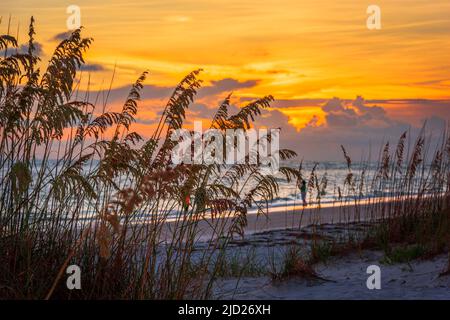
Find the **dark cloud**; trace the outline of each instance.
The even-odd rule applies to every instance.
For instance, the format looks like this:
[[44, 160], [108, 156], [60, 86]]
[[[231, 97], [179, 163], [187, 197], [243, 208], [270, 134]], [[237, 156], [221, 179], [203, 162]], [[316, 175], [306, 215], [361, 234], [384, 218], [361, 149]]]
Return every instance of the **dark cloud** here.
[[298, 144], [299, 132], [288, 122], [290, 118], [278, 110], [272, 109], [274, 110], [263, 110], [260, 117], [256, 118], [255, 125], [256, 129], [260, 127], [265, 127], [269, 129], [281, 128], [280, 135], [280, 149], [290, 149], [296, 151], [298, 154], [299, 152]]
[[387, 114], [386, 116], [386, 111], [381, 107], [375, 105], [370, 107], [365, 105], [365, 103], [364, 99], [360, 96], [359, 96], [353, 101], [352, 105], [366, 120], [377, 119], [382, 119], [388, 121]]
[[103, 65], [99, 64], [85, 64], [80, 67], [80, 70], [90, 72], [96, 72], [108, 70]]
[[[273, 107], [278, 108], [302, 107], [320, 106], [327, 102], [327, 99], [290, 99], [292, 100], [286, 99], [277, 99], [272, 103]], [[247, 100], [251, 100], [253, 98], [247, 98]]]
[[64, 40], [70, 37], [72, 33], [72, 31], [66, 31], [57, 34], [50, 39], [52, 41], [57, 41], [59, 42]]
[[354, 101], [347, 103], [337, 98], [334, 98], [323, 105], [322, 110], [325, 114], [325, 123], [317, 126], [317, 122], [308, 124], [299, 134], [299, 139], [302, 151], [306, 151], [309, 159], [332, 160], [341, 160], [341, 156], [339, 152], [339, 148], [342, 143], [349, 151], [358, 157], [365, 152], [369, 152], [368, 147], [371, 143], [375, 146], [386, 140], [399, 136], [403, 132], [408, 129], [409, 125], [405, 123], [388, 118], [384, 109], [378, 106], [368, 106], [362, 97], [357, 97]]
[[[322, 160], [339, 161], [343, 160], [339, 145], [344, 145], [353, 158], [359, 160], [362, 156], [367, 157], [371, 155], [373, 160], [377, 156], [381, 145], [389, 141], [394, 144], [404, 131], [409, 131], [413, 139], [418, 135], [421, 127], [416, 127], [405, 121], [394, 119], [388, 116], [385, 109], [376, 105], [368, 105], [363, 98], [358, 96], [355, 100], [348, 102], [334, 98], [324, 104], [321, 109], [325, 114], [325, 123], [318, 125], [318, 121], [312, 121], [298, 133], [296, 149], [301, 156], [309, 160]], [[441, 117], [435, 115], [426, 119], [426, 134], [433, 142], [441, 135], [446, 126], [446, 121]]]
[[[111, 89], [110, 91], [106, 89], [98, 91], [90, 91], [89, 94], [91, 97], [95, 97], [98, 95], [101, 97], [108, 97], [108, 103], [120, 102], [124, 102], [127, 97], [131, 89], [131, 85], [126, 85], [120, 87]], [[141, 92], [141, 100], [150, 99], [165, 99], [169, 97], [173, 91], [173, 88], [157, 86], [153, 85], [145, 85]], [[80, 95], [84, 95], [88, 93], [85, 91], [80, 91]]]
[[[196, 98], [198, 99], [216, 95], [220, 93], [229, 93], [232, 91], [237, 89], [250, 87], [254, 86], [257, 82], [256, 80], [251, 80], [242, 82], [232, 79], [223, 79], [216, 81], [212, 81], [211, 85], [202, 87], [199, 91]], [[141, 94], [141, 99], [168, 99], [171, 95], [173, 93], [174, 87], [169, 87], [145, 84]], [[124, 100], [127, 96], [130, 90], [131, 86], [124, 86], [110, 90], [109, 101], [112, 102]], [[105, 96], [109, 93], [105, 90], [91, 93], [93, 97], [98, 93]]]
[[325, 115], [326, 124], [330, 127], [348, 127], [372, 125], [383, 126], [389, 125], [391, 121], [388, 117], [384, 109], [378, 106], [370, 106], [366, 105], [364, 100], [362, 97], [358, 96], [355, 100], [349, 103], [338, 98], [334, 98], [326, 102], [321, 108]]
[[[395, 144], [403, 132], [408, 131], [413, 140], [419, 134], [421, 127], [412, 125], [405, 121], [397, 120], [389, 117], [385, 109], [377, 105], [369, 105], [362, 97], [358, 97], [354, 100], [343, 100], [336, 98], [326, 101], [320, 106], [325, 115], [325, 122], [321, 123], [317, 116], [313, 117], [304, 128], [298, 131], [289, 123], [289, 118], [278, 110], [264, 110], [261, 116], [255, 121], [255, 127], [262, 126], [273, 128], [281, 127], [280, 140], [280, 147], [295, 150], [300, 159], [320, 161], [344, 161], [340, 147], [344, 145], [351, 157], [356, 161], [362, 158], [371, 156], [372, 160], [376, 160], [380, 147], [388, 141]], [[444, 118], [435, 115], [422, 120], [426, 123], [426, 134], [430, 141], [439, 142], [441, 135], [447, 124]]]
[[[205, 104], [201, 103], [193, 103], [190, 107], [189, 109], [193, 116], [198, 117], [204, 118], [208, 118], [212, 119], [216, 113], [218, 109], [218, 106], [215, 106], [211, 107]], [[231, 115], [235, 114], [240, 111], [238, 107], [234, 105], [230, 105], [228, 108], [228, 114]]]
[[342, 102], [339, 98], [334, 97], [334, 98], [328, 101], [322, 106], [322, 110], [326, 112], [345, 112], [346, 109], [343, 104], [343, 100]]
[[365, 102], [370, 103], [381, 103], [394, 104], [398, 104], [402, 105], [405, 104], [412, 105], [416, 104], [422, 106], [428, 105], [433, 106], [437, 106], [442, 104], [443, 103], [449, 104], [450, 100], [446, 99], [432, 99], [434, 100], [426, 99], [374, 99], [372, 100], [368, 100]]
[[152, 125], [158, 123], [158, 122], [160, 118], [158, 117], [152, 118], [154, 119], [147, 118], [143, 118], [138, 116], [138, 117], [135, 118], [136, 123], [147, 125]]
[[[10, 54], [18, 53], [23, 54], [28, 53], [29, 46], [27, 45], [29, 44], [23, 44], [16, 48], [8, 48], [8, 49], [7, 53]], [[38, 42], [35, 42], [33, 43], [35, 48], [34, 54], [37, 56], [42, 56], [43, 52], [43, 46], [42, 44]], [[0, 55], [4, 56], [3, 55], [5, 54], [5, 50], [0, 50]]]
[[200, 103], [194, 103], [190, 106], [189, 110], [193, 113], [192, 114], [197, 117], [208, 118], [212, 118], [217, 110], [218, 109], [209, 108], [206, 104]]
[[211, 82], [211, 85], [202, 87], [199, 91], [198, 96], [200, 98], [208, 96], [216, 95], [222, 93], [230, 93], [233, 91], [238, 89], [249, 88], [256, 86], [260, 82], [257, 80], [252, 80], [242, 81], [242, 82], [235, 79], [230, 78], [226, 78], [221, 80]]
[[[389, 140], [394, 145], [404, 131], [409, 131], [414, 140], [421, 128], [422, 120], [416, 117], [420, 115], [427, 120], [427, 130], [438, 136], [447, 125], [445, 120], [450, 119], [450, 100], [440, 100], [403, 99], [393, 100], [372, 100], [366, 101], [360, 96], [353, 100], [334, 98], [330, 100], [316, 99], [276, 100], [272, 105], [275, 109], [265, 110], [255, 123], [255, 127], [281, 128], [280, 143], [281, 147], [291, 149], [297, 152], [300, 158], [307, 160], [328, 161], [343, 161], [340, 145], [344, 145], [351, 156], [356, 161], [371, 154], [372, 158], [378, 155], [381, 146]], [[257, 80], [241, 81], [228, 78], [215, 81], [199, 90], [197, 102], [192, 103], [189, 109], [187, 122], [197, 118], [204, 118], [211, 119], [215, 114], [222, 97], [218, 96], [223, 93], [224, 95], [238, 89], [247, 88], [257, 85]], [[151, 85], [145, 85], [142, 94], [142, 99], [162, 99], [161, 105], [149, 105], [145, 101], [140, 105], [144, 108], [150, 108], [157, 113], [154, 119], [138, 118], [136, 122], [144, 124], [153, 124], [158, 121], [166, 101], [173, 92], [174, 87], [170, 87]], [[320, 108], [324, 118], [316, 116], [311, 119], [306, 126], [300, 130], [296, 129], [289, 121], [289, 117], [281, 112], [283, 108], [312, 107]], [[125, 86], [111, 90], [108, 102], [121, 102], [125, 100], [131, 86]], [[390, 104], [399, 106], [388, 111], [415, 109], [405, 113], [408, 117], [399, 116], [398, 114], [394, 117], [385, 110]], [[238, 103], [244, 103], [256, 99], [251, 97], [238, 98]], [[236, 114], [240, 109], [233, 104], [229, 109], [229, 114]], [[102, 96], [106, 97], [107, 91], [102, 91]], [[209, 103], [213, 98], [216, 103]]]

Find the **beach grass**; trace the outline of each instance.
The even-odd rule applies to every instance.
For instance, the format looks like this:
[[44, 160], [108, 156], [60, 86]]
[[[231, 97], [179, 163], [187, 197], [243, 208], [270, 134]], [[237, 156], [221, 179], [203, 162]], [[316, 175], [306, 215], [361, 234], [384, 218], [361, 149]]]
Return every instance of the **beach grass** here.
[[[215, 164], [173, 165], [170, 157], [175, 144], [170, 138], [172, 132], [183, 127], [188, 109], [201, 85], [200, 70], [192, 71], [177, 85], [165, 106], [155, 131], [146, 140], [132, 130], [147, 72], [143, 73], [132, 86], [120, 111], [106, 111], [107, 100], [95, 105], [89, 98], [77, 99], [81, 78], [77, 77], [92, 39], [82, 37], [81, 30], [76, 30], [57, 46], [44, 72], [40, 72], [40, 58], [36, 55], [33, 18], [29, 27], [28, 52], [18, 52], [19, 45], [13, 35], [0, 36], [0, 49], [6, 53], [0, 59], [0, 164], [1, 170], [0, 207], [0, 297], [16, 299], [156, 299], [208, 298], [214, 275], [224, 270], [214, 266], [217, 252], [224, 248], [234, 235], [243, 234], [248, 207], [257, 205], [261, 215], [266, 211], [259, 201], [270, 202], [278, 192], [278, 181], [272, 176], [261, 172], [259, 165], [247, 162], [226, 167]], [[273, 99], [270, 95], [251, 102], [234, 114], [229, 114], [230, 95], [220, 105], [211, 122], [211, 127], [225, 134], [226, 129], [248, 130], [252, 122]], [[199, 222], [208, 216], [214, 235], [202, 254], [194, 254]], [[82, 290], [68, 290], [66, 286], [66, 268], [73, 264], [80, 267], [82, 274]], [[288, 180], [295, 179], [299, 171], [289, 168], [280, 168]], [[280, 159], [290, 159], [296, 154], [289, 150], [280, 150]], [[246, 183], [239, 182], [244, 176]], [[169, 219], [170, 229], [166, 228]]]
[[[316, 263], [329, 261], [331, 257], [365, 249], [383, 249], [385, 263], [402, 263], [421, 258], [425, 259], [450, 250], [450, 138], [445, 131], [437, 141], [427, 137], [426, 126], [413, 141], [405, 131], [394, 147], [388, 142], [381, 147], [374, 175], [368, 176], [369, 159], [357, 168], [345, 148], [341, 146], [347, 171], [342, 187], [336, 188], [335, 219], [349, 228], [336, 242], [322, 235], [319, 221], [311, 221], [313, 233], [308, 244], [289, 244], [280, 260], [264, 266], [256, 253], [228, 255], [229, 244], [236, 238], [244, 238], [250, 209], [256, 209], [255, 216], [270, 217], [270, 204], [279, 192], [278, 177], [264, 173], [257, 164], [216, 165], [172, 163], [170, 156], [175, 146], [170, 133], [185, 126], [188, 109], [202, 84], [199, 69], [189, 73], [175, 88], [163, 110], [154, 132], [146, 140], [133, 130], [142, 91], [148, 73], [144, 72], [131, 87], [121, 111], [106, 111], [107, 101], [95, 104], [88, 98], [78, 99], [81, 78], [77, 77], [92, 39], [82, 37], [80, 29], [75, 31], [58, 45], [45, 71], [40, 71], [40, 60], [34, 45], [34, 21], [30, 20], [28, 52], [19, 52], [17, 40], [11, 35], [0, 36], [0, 49], [5, 53], [0, 62], [0, 298], [17, 299], [210, 299], [214, 281], [221, 277], [257, 277], [267, 273], [275, 281], [285, 281], [295, 277], [321, 279], [313, 267]], [[230, 115], [231, 95], [219, 105], [210, 126], [224, 134], [229, 129], [248, 130], [262, 110], [269, 107], [274, 98], [270, 95], [249, 103]], [[315, 199], [318, 217], [322, 206], [321, 198], [327, 187], [327, 177], [318, 177], [316, 165], [306, 174], [301, 164], [297, 167], [280, 167], [280, 173], [297, 189], [299, 181], [306, 180], [310, 199]], [[82, 290], [68, 290], [66, 283], [66, 268], [75, 263], [82, 271]], [[280, 160], [294, 159], [296, 155], [292, 150], [280, 150]], [[205, 224], [210, 228], [206, 241], [199, 236]], [[356, 235], [350, 222], [361, 222], [360, 232]], [[382, 195], [374, 198], [365, 196], [373, 190], [381, 190]]]

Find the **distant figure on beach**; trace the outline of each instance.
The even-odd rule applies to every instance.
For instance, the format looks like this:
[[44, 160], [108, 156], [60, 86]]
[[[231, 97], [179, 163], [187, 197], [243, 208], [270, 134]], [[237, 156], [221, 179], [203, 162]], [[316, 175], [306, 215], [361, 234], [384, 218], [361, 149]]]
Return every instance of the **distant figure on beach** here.
[[306, 196], [307, 194], [307, 188], [306, 181], [302, 179], [300, 190], [301, 191], [301, 195], [303, 203], [303, 206], [307, 206]]

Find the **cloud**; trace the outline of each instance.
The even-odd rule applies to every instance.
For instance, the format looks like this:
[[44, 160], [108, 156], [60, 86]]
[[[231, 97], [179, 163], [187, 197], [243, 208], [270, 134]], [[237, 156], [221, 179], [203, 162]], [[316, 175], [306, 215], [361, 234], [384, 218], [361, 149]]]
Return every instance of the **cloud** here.
[[393, 121], [387, 116], [386, 112], [383, 108], [376, 105], [372, 106], [366, 106], [364, 99], [359, 95], [355, 100], [348, 104], [338, 98], [334, 98], [325, 103], [321, 108], [325, 115], [326, 125], [330, 127], [360, 127], [364, 126], [385, 128], [394, 125]]
[[[194, 117], [212, 119], [216, 113], [218, 109], [218, 106], [210, 107], [206, 104], [202, 103], [194, 103], [190, 106], [189, 110]], [[235, 114], [239, 112], [239, 108], [232, 104], [228, 107], [228, 114], [230, 115]]]
[[[409, 130], [413, 139], [419, 132], [424, 120], [427, 120], [427, 130], [435, 135], [440, 134], [446, 125], [446, 120], [450, 119], [450, 100], [432, 100], [410, 99], [386, 100], [371, 100], [367, 101], [359, 96], [352, 100], [336, 98], [328, 99], [309, 99], [275, 100], [270, 110], [264, 110], [261, 116], [256, 118], [255, 127], [281, 128], [280, 141], [281, 148], [288, 148], [296, 151], [300, 158], [307, 160], [328, 161], [343, 161], [340, 145], [344, 145], [351, 156], [356, 161], [371, 154], [373, 161], [382, 145], [388, 140], [394, 145], [402, 133]], [[250, 88], [259, 84], [258, 80], [241, 81], [230, 78], [226, 78], [214, 81], [200, 89], [194, 103], [191, 104], [187, 113], [187, 124], [197, 119], [210, 119], [215, 115], [218, 105], [226, 94], [236, 90]], [[158, 120], [162, 110], [175, 87], [170, 86], [144, 85], [141, 96], [140, 110], [153, 112], [156, 116], [138, 116], [137, 122], [141, 124], [152, 125]], [[128, 85], [111, 90], [108, 102], [122, 104], [132, 86]], [[294, 127], [293, 115], [283, 110], [303, 108], [310, 110], [306, 114], [308, 118], [302, 123], [303, 128]], [[257, 97], [243, 97], [238, 94], [232, 101], [238, 105], [253, 100]], [[234, 104], [230, 106], [229, 114], [235, 114], [240, 109]], [[106, 96], [106, 89], [101, 96]]]
[[[230, 93], [234, 90], [251, 87], [257, 84], [258, 80], [250, 80], [241, 82], [234, 79], [228, 78], [211, 82], [211, 84], [200, 88], [196, 97], [196, 101], [211, 97], [216, 98], [215, 96], [221, 93]], [[145, 84], [141, 92], [141, 100], [158, 99], [168, 99], [173, 92], [175, 86], [161, 86], [149, 84]], [[109, 102], [119, 102], [125, 100], [131, 88], [131, 85], [126, 85], [110, 90], [109, 95]], [[102, 71], [103, 66], [95, 64], [87, 64], [88, 71]], [[91, 96], [95, 96], [99, 93], [105, 97], [108, 93], [106, 89], [101, 91], [91, 92]], [[197, 105], [195, 108], [201, 108]]]
[[[273, 102], [272, 106], [276, 108], [282, 108], [299, 107], [303, 107], [320, 106], [326, 102], [327, 102], [327, 99], [277, 99]], [[246, 98], [244, 99], [251, 100], [251, 98], [250, 98]]]
[[159, 120], [159, 117], [151, 118], [147, 118], [139, 117], [139, 116], [135, 118], [135, 122], [140, 124], [149, 125], [157, 124]]
[[[24, 54], [28, 53], [28, 48], [29, 50], [28, 42], [27, 44], [23, 44], [21, 45], [17, 48], [8, 48], [8, 54], [13, 54], [17, 52], [17, 53]], [[34, 54], [37, 56], [41, 56], [43, 53], [43, 46], [42, 44], [38, 42], [35, 42], [33, 43], [35, 48]], [[0, 55], [4, 56], [3, 55], [5, 54], [5, 50], [0, 50]]]
[[376, 106], [367, 106], [363, 98], [358, 96], [352, 103], [346, 103], [338, 98], [334, 98], [322, 105], [322, 110], [325, 114], [325, 123], [321, 125], [317, 125], [317, 123], [309, 123], [299, 134], [300, 148], [306, 153], [308, 158], [315, 159], [340, 160], [341, 157], [338, 151], [341, 144], [345, 146], [353, 155], [358, 157], [365, 152], [369, 152], [368, 148], [371, 143], [377, 146], [385, 140], [397, 137], [404, 131], [408, 129], [409, 125], [400, 121], [390, 119], [383, 108]]
[[[317, 117], [312, 119], [298, 134], [295, 149], [301, 157], [310, 160], [318, 160], [341, 161], [340, 145], [344, 145], [353, 158], [358, 160], [363, 156], [368, 157], [370, 153], [373, 161], [377, 155], [381, 145], [389, 141], [394, 144], [404, 131], [409, 131], [413, 140], [419, 133], [421, 126], [414, 126], [407, 122], [389, 117], [385, 109], [376, 105], [369, 105], [359, 95], [354, 101], [345, 101], [335, 98], [324, 103], [321, 109], [325, 114], [325, 123], [318, 125]], [[434, 140], [441, 135], [446, 126], [446, 120], [436, 115], [426, 119], [422, 119], [422, 123], [426, 120], [426, 135]]]
[[[357, 161], [364, 157], [371, 156], [372, 160], [376, 160], [380, 147], [388, 141], [395, 144], [403, 132], [409, 131], [413, 140], [419, 134], [422, 125], [426, 120], [426, 135], [433, 141], [438, 141], [447, 124], [444, 118], [437, 115], [421, 119], [420, 125], [415, 126], [408, 122], [390, 117], [384, 108], [375, 104], [369, 104], [359, 95], [355, 100], [345, 100], [334, 98], [323, 102], [320, 108], [324, 115], [324, 121], [320, 121], [317, 115], [312, 117], [303, 129], [297, 131], [290, 122], [289, 117], [277, 109], [265, 110], [255, 123], [255, 127], [262, 126], [270, 128], [276, 128], [281, 127], [280, 140], [280, 147], [295, 150], [300, 159], [319, 161], [343, 161], [340, 145], [344, 145], [352, 158]], [[309, 101], [305, 106], [311, 105]]]
[[59, 42], [64, 40], [70, 37], [72, 33], [72, 31], [66, 31], [57, 34], [50, 39], [52, 41], [57, 41]]
[[336, 112], [345, 111], [345, 108], [342, 103], [343, 103], [340, 99], [335, 97], [324, 104], [322, 108], [324, 112]]
[[284, 114], [280, 111], [275, 109], [269, 110], [266, 109], [262, 111], [261, 116], [257, 117], [255, 123], [255, 128], [264, 127], [270, 129], [281, 128], [280, 135], [280, 149], [290, 149], [295, 151], [299, 154], [298, 141], [299, 133], [289, 122], [289, 117]]
[[[197, 118], [210, 119], [217, 113], [218, 104], [222, 101], [215, 96], [221, 93], [229, 93], [234, 90], [252, 87], [259, 82], [255, 80], [241, 81], [229, 78], [225, 78], [217, 81], [211, 81], [211, 84], [201, 88], [197, 94], [195, 102], [191, 104], [188, 111], [189, 115], [187, 121]], [[146, 84], [141, 92], [141, 98], [140, 109], [147, 110], [151, 110], [155, 112], [157, 117], [155, 119], [143, 118], [138, 115], [137, 122], [143, 124], [153, 124], [158, 120], [166, 101], [173, 92], [174, 87], [161, 86]], [[90, 96], [94, 99], [98, 96], [103, 97], [108, 97], [108, 103], [113, 104], [122, 103], [126, 98], [131, 88], [131, 84], [113, 89], [109, 92], [105, 90], [90, 92]], [[101, 71], [105, 69], [102, 65], [94, 64], [88, 64], [83, 66], [82, 70], [89, 71]], [[236, 114], [240, 109], [234, 105], [229, 105], [229, 114]], [[84, 91], [80, 91], [79, 95], [83, 96], [87, 93]], [[215, 102], [210, 104], [210, 100]]]
[[[114, 104], [115, 103], [120, 103], [124, 102], [130, 91], [132, 86], [130, 85], [124, 85], [110, 90], [104, 89], [105, 90], [90, 91], [89, 94], [91, 97], [95, 97], [98, 95], [104, 97], [108, 96], [108, 103]], [[173, 87], [168, 87], [153, 85], [145, 85], [141, 92], [141, 100], [166, 99], [170, 96], [173, 91]], [[80, 90], [80, 94], [84, 95], [88, 93], [84, 90]]]
[[207, 118], [212, 118], [217, 110], [209, 107], [205, 104], [201, 103], [194, 103], [190, 106], [189, 110], [191, 111], [192, 115], [196, 117]]
[[229, 78], [219, 80], [215, 81], [211, 81], [211, 85], [202, 87], [199, 91], [198, 98], [203, 98], [201, 97], [216, 95], [222, 93], [230, 93], [235, 90], [247, 88], [251, 88], [255, 86], [259, 83], [259, 80], [254, 80], [240, 81], [235, 79]]
[[96, 72], [108, 70], [103, 65], [99, 64], [91, 64], [87, 63], [89, 64], [83, 64], [80, 68], [80, 70], [90, 72]]

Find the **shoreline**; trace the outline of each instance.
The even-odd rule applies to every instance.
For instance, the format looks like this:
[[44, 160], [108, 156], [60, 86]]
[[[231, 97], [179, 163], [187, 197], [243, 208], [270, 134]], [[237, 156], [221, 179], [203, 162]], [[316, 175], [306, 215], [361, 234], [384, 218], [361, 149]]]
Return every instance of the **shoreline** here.
[[[254, 234], [262, 232], [292, 229], [300, 229], [312, 225], [344, 223], [363, 222], [383, 217], [381, 215], [375, 216], [374, 212], [378, 212], [383, 210], [376, 210], [378, 206], [387, 207], [391, 206], [398, 201], [405, 201], [397, 198], [378, 198], [366, 199], [349, 202], [338, 202], [315, 205], [304, 207], [300, 205], [268, 207], [268, 215], [258, 215], [255, 210], [246, 214], [247, 224], [243, 231], [245, 236], [250, 236]], [[199, 232], [197, 236], [199, 241], [207, 241], [212, 240], [215, 236], [213, 225], [220, 225], [224, 228], [228, 228], [232, 217], [217, 217], [219, 218], [206, 217], [197, 221]], [[170, 234], [169, 230], [176, 230], [177, 222], [172, 220], [165, 223], [163, 234]]]

